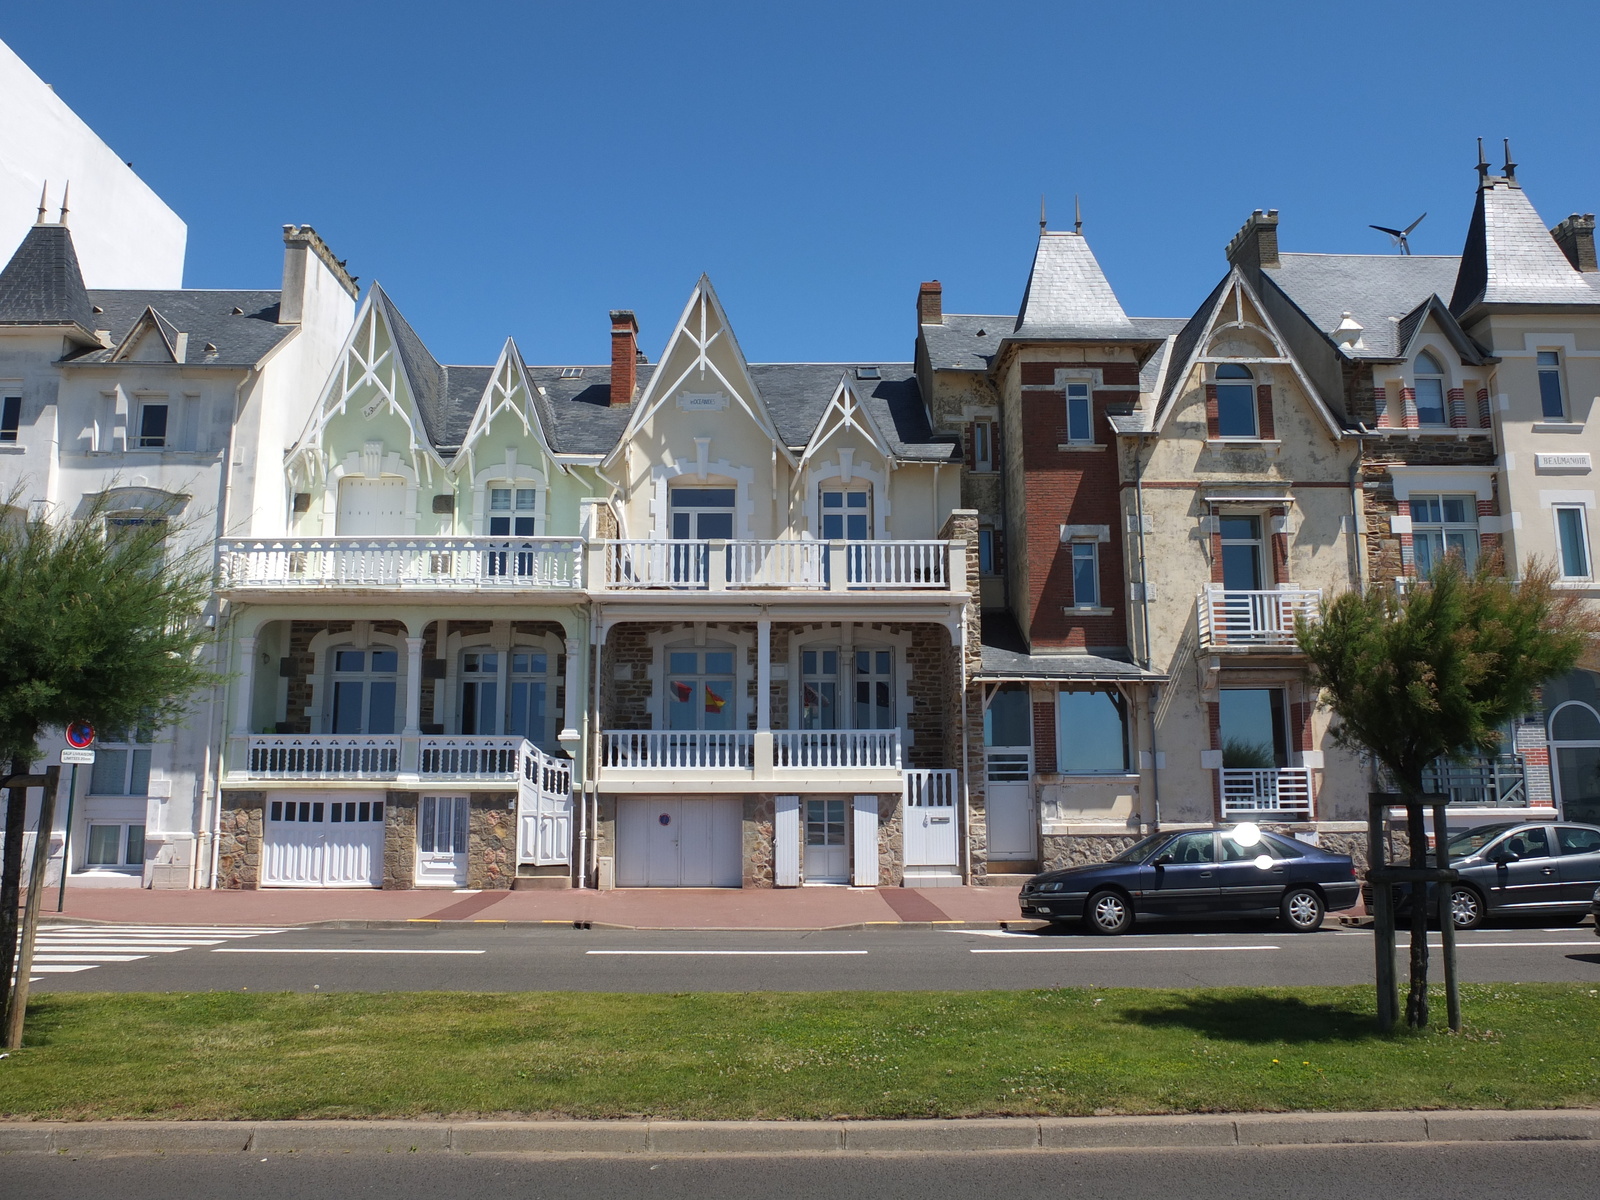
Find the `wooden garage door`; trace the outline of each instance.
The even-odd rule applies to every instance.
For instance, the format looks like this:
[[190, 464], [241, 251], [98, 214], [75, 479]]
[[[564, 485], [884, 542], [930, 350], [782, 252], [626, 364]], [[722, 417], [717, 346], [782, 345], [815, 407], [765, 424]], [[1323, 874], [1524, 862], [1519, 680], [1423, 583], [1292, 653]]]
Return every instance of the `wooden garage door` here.
[[670, 798], [619, 800], [616, 837], [617, 881], [621, 887], [738, 887], [742, 885], [742, 802], [741, 798], [689, 799]]

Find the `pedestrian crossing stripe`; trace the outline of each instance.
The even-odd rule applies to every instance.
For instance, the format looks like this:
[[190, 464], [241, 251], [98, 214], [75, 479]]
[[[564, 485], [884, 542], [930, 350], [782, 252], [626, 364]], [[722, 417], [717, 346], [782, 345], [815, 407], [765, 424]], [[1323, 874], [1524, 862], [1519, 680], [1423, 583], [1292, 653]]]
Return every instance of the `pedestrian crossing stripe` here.
[[135, 962], [152, 955], [174, 953], [193, 948], [214, 947], [228, 942], [287, 931], [283, 929], [258, 926], [187, 926], [50, 924], [38, 927], [30, 982], [39, 982], [52, 975], [76, 974], [109, 963]]

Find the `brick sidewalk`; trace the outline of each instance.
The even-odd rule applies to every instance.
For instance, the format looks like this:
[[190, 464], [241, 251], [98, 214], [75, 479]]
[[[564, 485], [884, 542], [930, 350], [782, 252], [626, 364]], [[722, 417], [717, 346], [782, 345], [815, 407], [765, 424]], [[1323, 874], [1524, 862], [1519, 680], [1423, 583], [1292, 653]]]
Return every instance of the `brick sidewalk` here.
[[[802, 888], [798, 889], [626, 889], [614, 891], [388, 891], [364, 889], [217, 891], [70, 888], [64, 917], [119, 923], [225, 925], [296, 925], [335, 920], [372, 921], [583, 921], [629, 927], [671, 929], [815, 929], [871, 923], [893, 924], [949, 921], [990, 925], [1021, 919], [1014, 887], [974, 887], [923, 889]], [[55, 920], [53, 893], [45, 913]]]

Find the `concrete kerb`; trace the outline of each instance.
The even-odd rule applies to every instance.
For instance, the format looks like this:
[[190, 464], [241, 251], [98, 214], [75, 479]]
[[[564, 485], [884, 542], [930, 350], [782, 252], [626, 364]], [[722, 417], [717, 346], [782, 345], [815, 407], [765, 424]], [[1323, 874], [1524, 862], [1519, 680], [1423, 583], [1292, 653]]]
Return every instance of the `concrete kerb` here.
[[299, 1153], [303, 1152], [629, 1154], [961, 1153], [1005, 1151], [1236, 1147], [1346, 1144], [1600, 1140], [1600, 1110], [1411, 1112], [1208, 1114], [1179, 1116], [849, 1121], [448, 1121], [356, 1120], [245, 1122], [0, 1122], [0, 1155], [23, 1153], [74, 1155], [146, 1153]]
[[[877, 921], [815, 927], [787, 926], [638, 926], [580, 919], [544, 919], [530, 920], [494, 919], [441, 920], [428, 918], [384, 919], [342, 918], [298, 923], [263, 924], [263, 928], [291, 930], [392, 930], [443, 929], [455, 931], [488, 929], [521, 930], [571, 928], [589, 931], [737, 933], [857, 932], [887, 930], [925, 931], [934, 930], [1009, 930], [1019, 932], [1029, 932], [1045, 927], [1045, 922], [1021, 921], [996, 921], [988, 922], [942, 921], [915, 922]], [[40, 925], [120, 925], [125, 923], [42, 914]], [[220, 926], [238, 929], [239, 923], [220, 922]], [[208, 923], [191, 923], [196, 929]]]

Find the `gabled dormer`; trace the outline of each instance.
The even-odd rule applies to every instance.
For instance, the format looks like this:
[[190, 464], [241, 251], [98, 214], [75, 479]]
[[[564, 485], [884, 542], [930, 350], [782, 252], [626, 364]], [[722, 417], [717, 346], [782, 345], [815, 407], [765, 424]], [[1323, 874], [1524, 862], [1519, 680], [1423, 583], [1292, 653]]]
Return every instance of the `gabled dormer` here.
[[148, 306], [110, 355], [110, 362], [181, 364], [187, 362], [188, 334], [177, 329], [174, 324], [153, 307]]
[[798, 480], [801, 496], [801, 532], [816, 538], [860, 540], [886, 538], [892, 499], [890, 485], [893, 448], [857, 392], [855, 380], [846, 372], [841, 377], [800, 458]]

